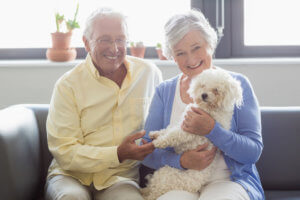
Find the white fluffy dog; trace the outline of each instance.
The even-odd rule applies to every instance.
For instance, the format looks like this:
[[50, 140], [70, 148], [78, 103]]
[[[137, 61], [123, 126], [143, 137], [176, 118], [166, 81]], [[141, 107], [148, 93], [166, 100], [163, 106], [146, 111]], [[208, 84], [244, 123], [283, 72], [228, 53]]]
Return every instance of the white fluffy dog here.
[[[222, 127], [228, 130], [230, 129], [234, 106], [240, 107], [242, 104], [242, 89], [240, 85], [240, 82], [235, 79], [226, 71], [218, 68], [219, 69], [209, 69], [205, 70], [199, 75], [192, 80], [188, 93], [194, 99], [194, 104], [189, 104], [185, 110], [184, 117], [185, 113], [193, 107], [199, 107], [220, 123]], [[206, 168], [200, 171], [188, 169], [189, 170], [181, 170], [167, 166], [163, 167], [158, 170], [150, 177], [146, 188], [142, 189], [142, 192], [146, 200], [155, 200], [160, 196], [169, 191], [174, 190], [183, 190], [191, 192], [196, 192], [200, 191], [201, 187], [206, 184], [214, 171], [216, 160], [220, 153], [218, 151], [212, 163]], [[150, 138], [154, 139], [153, 143], [156, 148], [160, 148], [173, 147], [176, 153], [180, 154], [188, 150], [194, 149], [198, 146], [208, 142], [209, 146], [208, 149], [212, 149], [213, 145], [206, 137], [189, 133], [182, 130], [180, 124], [175, 127], [168, 127], [165, 129], [158, 131], [154, 131], [149, 133]]]

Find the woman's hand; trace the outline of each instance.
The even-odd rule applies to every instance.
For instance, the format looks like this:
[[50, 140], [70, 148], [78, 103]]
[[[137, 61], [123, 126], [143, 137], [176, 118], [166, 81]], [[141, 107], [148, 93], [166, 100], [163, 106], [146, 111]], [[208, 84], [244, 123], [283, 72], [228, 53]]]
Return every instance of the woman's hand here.
[[194, 134], [201, 135], [203, 136], [209, 134], [212, 129], [213, 129], [215, 124], [215, 120], [208, 114], [199, 108], [192, 107], [190, 111], [189, 110], [185, 116], [185, 119], [182, 124], [181, 127], [184, 131]]
[[217, 148], [215, 147], [214, 147], [210, 150], [204, 150], [207, 148], [208, 144], [209, 143], [205, 143], [205, 144], [198, 146], [196, 149], [184, 152], [181, 157], [180, 159], [180, 163], [182, 167], [187, 169], [202, 170], [209, 166], [213, 160], [215, 156]]

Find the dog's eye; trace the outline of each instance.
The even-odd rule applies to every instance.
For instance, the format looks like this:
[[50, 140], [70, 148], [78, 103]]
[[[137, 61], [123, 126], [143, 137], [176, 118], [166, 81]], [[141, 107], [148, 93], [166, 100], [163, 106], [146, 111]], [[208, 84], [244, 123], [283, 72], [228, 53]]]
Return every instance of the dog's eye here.
[[220, 94], [219, 93], [217, 88], [215, 88], [211, 91], [216, 95]]

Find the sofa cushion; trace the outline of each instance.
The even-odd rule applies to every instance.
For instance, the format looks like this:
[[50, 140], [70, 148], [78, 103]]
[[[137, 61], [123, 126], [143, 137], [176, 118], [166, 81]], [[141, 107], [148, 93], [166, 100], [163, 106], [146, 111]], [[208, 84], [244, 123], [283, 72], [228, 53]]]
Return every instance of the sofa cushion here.
[[273, 190], [267, 190], [269, 191], [265, 191], [265, 194], [266, 200], [299, 200], [300, 196], [300, 191], [296, 191], [282, 190], [277, 190], [279, 191]]

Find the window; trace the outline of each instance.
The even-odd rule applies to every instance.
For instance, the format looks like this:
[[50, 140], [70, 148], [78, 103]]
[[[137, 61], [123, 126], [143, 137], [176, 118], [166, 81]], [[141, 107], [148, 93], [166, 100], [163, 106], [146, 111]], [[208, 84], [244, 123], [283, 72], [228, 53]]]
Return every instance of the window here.
[[[54, 13], [58, 11], [64, 14], [67, 18], [71, 18], [74, 12], [77, 1], [80, 3], [78, 20], [83, 28], [87, 16], [96, 8], [101, 6], [113, 7], [124, 12], [128, 17], [128, 23], [130, 35], [130, 39], [134, 41], [143, 41], [147, 47], [146, 54], [147, 59], [157, 57], [154, 47], [157, 42], [163, 41], [163, 25], [168, 17], [175, 12], [191, 8], [197, 8], [201, 10], [209, 20], [212, 26], [216, 27], [216, 8], [217, 2], [224, 2], [224, 35], [220, 41], [215, 54], [215, 58], [246, 57], [300, 57], [300, 28], [299, 24], [300, 14], [297, 10], [300, 6], [300, 0], [180, 0], [178, 1], [170, 0], [63, 0], [8, 0], [0, 6], [0, 22], [1, 26], [0, 39], [0, 59], [28, 59], [45, 58], [46, 49], [51, 46], [50, 33], [55, 31], [54, 18]], [[77, 47], [77, 58], [83, 58], [86, 54], [81, 41], [82, 30], [75, 29], [72, 44]]]
[[215, 57], [218, 58], [230, 58], [253, 57], [300, 57], [300, 29], [299, 22], [300, 15], [297, 10], [300, 5], [300, 0], [214, 0], [202, 0], [200, 7], [201, 9], [209, 20], [212, 26], [215, 27], [216, 21], [216, 1], [224, 1], [224, 20], [225, 18], [224, 34], [216, 50]]
[[299, 10], [300, 4], [300, 0], [246, 0], [244, 2], [244, 45], [249, 46], [273, 46], [284, 45], [295, 46], [300, 45], [300, 23], [299, 25], [300, 14]]
[[75, 29], [72, 39], [73, 46], [80, 47], [81, 54], [84, 53], [82, 39], [82, 31], [87, 17], [96, 7], [112, 7], [123, 12], [127, 17], [130, 39], [134, 41], [143, 41], [146, 46], [155, 46], [157, 42], [162, 42], [163, 38], [163, 26], [169, 15], [180, 11], [189, 9], [191, 6], [191, 1], [187, 0], [175, 1], [171, 0], [92, 0], [28, 0], [9, 0], [2, 4], [0, 8], [0, 21], [1, 27], [0, 48], [0, 59], [20, 57], [18, 58], [45, 58], [45, 52], [47, 48], [51, 47], [51, 40], [50, 33], [55, 31], [55, 23], [54, 14], [57, 12], [64, 14], [67, 19], [72, 18], [76, 8], [77, 1], [79, 2], [79, 9], [78, 18], [81, 29]]
[[231, 5], [231, 42], [232, 47], [231, 57], [300, 57], [300, 30], [299, 21], [300, 15], [298, 11], [300, 1], [296, 0], [232, 0]]

